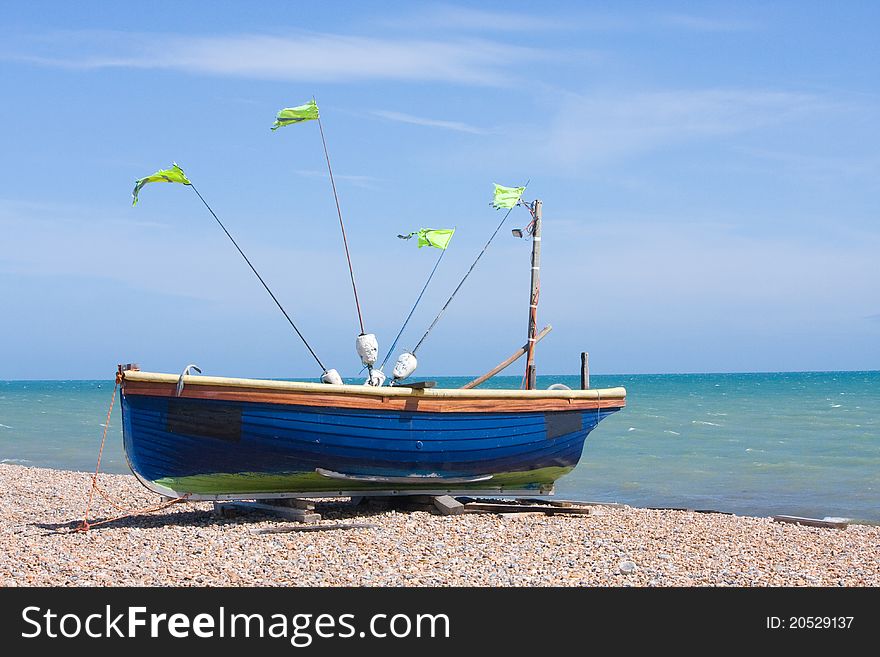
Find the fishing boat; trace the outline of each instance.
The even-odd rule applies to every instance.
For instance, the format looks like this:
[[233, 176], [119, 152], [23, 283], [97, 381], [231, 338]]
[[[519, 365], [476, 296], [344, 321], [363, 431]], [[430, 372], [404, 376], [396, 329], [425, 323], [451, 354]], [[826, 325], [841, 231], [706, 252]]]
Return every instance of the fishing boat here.
[[120, 367], [124, 445], [130, 469], [147, 488], [164, 496], [208, 500], [357, 495], [371, 490], [372, 494], [439, 494], [458, 493], [520, 495], [552, 494], [554, 481], [577, 466], [587, 436], [601, 420], [626, 405], [624, 388], [577, 390], [517, 390], [447, 389], [394, 386], [346, 385], [152, 373]]
[[[378, 344], [374, 335], [366, 332], [323, 128], [319, 128], [340, 224], [360, 328], [355, 347], [368, 376], [364, 384], [345, 384], [336, 370], [327, 368], [220, 219], [177, 164], [136, 181], [133, 196], [148, 182], [171, 182], [190, 186], [250, 267], [323, 372], [320, 383], [196, 376], [188, 365], [180, 375], [147, 372], [131, 365], [118, 367], [117, 383], [121, 388], [124, 450], [131, 470], [146, 487], [166, 497], [211, 500], [325, 496], [470, 493], [521, 496], [552, 493], [555, 481], [578, 465], [587, 436], [601, 420], [625, 406], [624, 388], [590, 389], [584, 374], [579, 391], [557, 384], [546, 390], [536, 390], [535, 346], [551, 327], [538, 333], [536, 322], [540, 269], [541, 201], [523, 202], [524, 187], [495, 186], [494, 208], [508, 211], [415, 348], [400, 355], [387, 386], [383, 368], [387, 359], [377, 366]], [[527, 343], [510, 359], [460, 389], [439, 389], [430, 381], [406, 383], [417, 367], [416, 353], [501, 228], [514, 206], [527, 208], [532, 219], [525, 229], [512, 231], [515, 237], [531, 237], [532, 250]], [[418, 245], [442, 250], [424, 287], [387, 354], [391, 354], [445, 252], [455, 229], [424, 229], [399, 238], [419, 236]], [[476, 386], [523, 355], [527, 355], [523, 390], [480, 389]], [[281, 110], [272, 129], [313, 120], [322, 126], [315, 99], [305, 105]]]

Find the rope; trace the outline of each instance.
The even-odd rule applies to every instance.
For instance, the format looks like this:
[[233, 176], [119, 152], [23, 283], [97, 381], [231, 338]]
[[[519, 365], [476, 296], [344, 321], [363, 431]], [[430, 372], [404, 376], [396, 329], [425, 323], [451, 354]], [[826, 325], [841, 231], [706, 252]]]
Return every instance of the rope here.
[[102, 439], [97, 460], [95, 472], [92, 478], [92, 485], [90, 488], [87, 504], [80, 529], [85, 530], [89, 529], [88, 517], [91, 507], [94, 492], [97, 487], [97, 478], [102, 458], [103, 451], [114, 405], [119, 383], [116, 381], [113, 391], [106, 419], [103, 430]]
[[251, 269], [285, 317], [289, 323], [323, 371], [326, 373], [327, 369], [323, 364], [297, 327], [249, 259], [229, 232], [199, 192], [194, 185], [190, 184], [193, 190], [209, 211]]
[[[114, 387], [104, 427], [96, 465], [95, 472], [92, 476], [88, 499], [82, 522], [75, 530], [85, 532], [91, 528], [137, 514], [154, 512], [185, 500], [188, 496], [173, 499], [139, 509], [127, 509], [116, 502], [98, 485], [97, 480], [100, 468], [104, 448], [119, 384], [118, 380]], [[88, 521], [94, 494], [96, 491], [115, 508], [123, 513], [115, 517], [92, 522]]]
[[393, 352], [399, 340], [428, 286], [442, 259], [446, 252], [446, 249], [443, 249], [438, 258], [412, 308], [405, 320], [401, 328], [387, 352], [385, 357], [379, 369], [382, 370]]
[[439, 320], [472, 271], [495, 237], [509, 216], [514, 206], [509, 208], [491, 236], [451, 295], [417, 344], [411, 353], [415, 355], [417, 351]]
[[529, 318], [529, 332], [531, 335], [528, 342], [528, 346], [526, 362], [526, 368], [525, 372], [526, 382], [525, 388], [530, 389], [531, 382], [528, 378], [529, 368], [534, 365], [534, 355], [536, 344], [534, 337], [537, 332], [537, 307], [540, 294], [540, 281], [538, 281], [536, 286], [535, 293], [532, 298], [530, 303]]

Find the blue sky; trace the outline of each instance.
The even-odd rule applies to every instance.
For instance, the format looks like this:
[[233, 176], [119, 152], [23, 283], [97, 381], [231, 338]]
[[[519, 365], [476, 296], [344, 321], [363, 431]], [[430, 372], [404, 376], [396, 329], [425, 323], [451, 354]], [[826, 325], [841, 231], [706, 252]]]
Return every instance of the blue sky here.
[[[539, 347], [538, 373], [576, 373], [584, 349], [597, 373], [855, 369], [880, 369], [880, 121], [879, 3], [675, 3], [481, 3], [480, 10], [450, 3], [155, 2], [145, 4], [3, 3], [0, 16], [0, 378], [109, 378], [118, 362], [138, 361], [145, 370], [176, 371], [194, 361], [207, 373], [236, 376], [319, 376], [315, 363], [191, 190], [177, 185], [148, 185], [133, 209], [129, 197], [135, 180], [177, 160], [243, 247], [324, 361], [348, 377], [360, 369], [353, 345], [358, 326], [316, 123], [269, 131], [276, 110], [317, 98], [335, 172], [367, 328], [389, 347], [437, 254], [396, 239], [398, 232], [457, 226], [456, 237], [400, 345], [413, 347], [500, 219], [489, 206], [493, 181], [514, 186], [532, 180], [526, 197], [544, 200], [543, 276], [538, 322], [555, 328]], [[527, 212], [518, 208], [419, 353], [421, 375], [480, 374], [525, 341], [530, 247], [508, 231], [527, 222]]]

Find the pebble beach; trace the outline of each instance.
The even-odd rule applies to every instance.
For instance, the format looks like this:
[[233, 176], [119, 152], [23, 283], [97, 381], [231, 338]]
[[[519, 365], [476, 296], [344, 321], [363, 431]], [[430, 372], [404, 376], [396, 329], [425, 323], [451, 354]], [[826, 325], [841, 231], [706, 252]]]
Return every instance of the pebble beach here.
[[[297, 531], [297, 524], [255, 511], [225, 518], [214, 513], [211, 503], [182, 503], [149, 514], [138, 514], [78, 533], [88, 496], [92, 474], [0, 464], [0, 584], [7, 586], [472, 586], [602, 586], [673, 587], [742, 586], [863, 587], [880, 585], [880, 526], [851, 524], [843, 530], [774, 522], [771, 518], [597, 505], [591, 515], [471, 514], [445, 516], [428, 512], [349, 504], [346, 499], [317, 501], [316, 509], [326, 530]], [[160, 501], [129, 475], [100, 475], [99, 486], [126, 508], [139, 509]], [[96, 495], [92, 505], [91, 519], [116, 517], [120, 512]]]

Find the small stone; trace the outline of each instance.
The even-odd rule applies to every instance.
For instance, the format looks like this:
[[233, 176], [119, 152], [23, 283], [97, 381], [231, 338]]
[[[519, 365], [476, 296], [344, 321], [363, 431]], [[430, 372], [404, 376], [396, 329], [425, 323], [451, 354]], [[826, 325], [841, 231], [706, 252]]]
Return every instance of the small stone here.
[[619, 564], [619, 572], [622, 574], [628, 574], [633, 573], [636, 569], [636, 564], [631, 561], [621, 561]]

